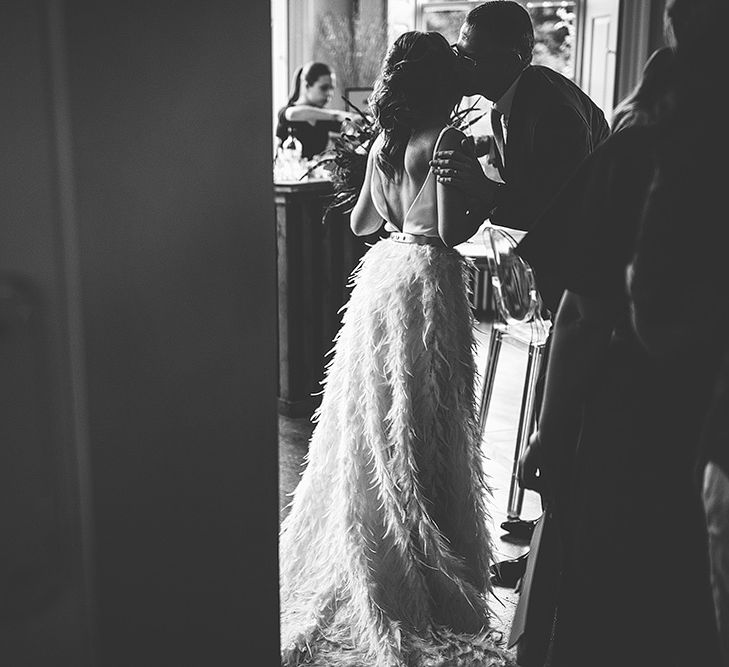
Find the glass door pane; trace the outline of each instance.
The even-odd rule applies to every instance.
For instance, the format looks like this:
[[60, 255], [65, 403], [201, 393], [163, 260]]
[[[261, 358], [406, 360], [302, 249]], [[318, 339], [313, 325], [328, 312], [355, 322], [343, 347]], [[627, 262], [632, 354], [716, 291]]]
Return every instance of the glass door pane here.
[[577, 28], [577, 1], [542, 1], [525, 3], [529, 11], [534, 25], [535, 37], [535, 45], [532, 64], [543, 65], [551, 68], [571, 79], [575, 79], [575, 63]]

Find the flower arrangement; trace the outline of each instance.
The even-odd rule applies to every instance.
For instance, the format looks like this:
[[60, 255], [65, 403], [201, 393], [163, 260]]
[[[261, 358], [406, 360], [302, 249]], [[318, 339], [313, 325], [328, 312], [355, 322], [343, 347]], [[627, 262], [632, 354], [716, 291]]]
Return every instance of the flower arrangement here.
[[375, 122], [344, 96], [345, 103], [359, 115], [359, 120], [344, 121], [341, 134], [334, 140], [334, 155], [317, 162], [308, 170], [307, 174], [320, 166], [329, 172], [329, 177], [334, 186], [334, 195], [325, 212], [325, 216], [332, 211], [347, 213], [351, 212], [359, 195], [364, 179], [369, 150], [378, 133]]
[[[335, 211], [346, 214], [351, 212], [357, 200], [364, 181], [368, 154], [373, 142], [380, 130], [373, 119], [354, 105], [350, 100], [342, 96], [346, 105], [360, 116], [357, 120], [345, 121], [340, 136], [334, 140], [334, 154], [317, 161], [302, 175], [302, 179], [321, 166], [327, 171], [334, 186], [334, 195], [325, 212], [324, 220], [331, 211]], [[463, 132], [486, 114], [484, 112], [473, 119], [471, 115], [479, 111], [475, 103], [469, 107], [460, 110], [460, 105], [456, 107], [451, 115], [450, 124]]]

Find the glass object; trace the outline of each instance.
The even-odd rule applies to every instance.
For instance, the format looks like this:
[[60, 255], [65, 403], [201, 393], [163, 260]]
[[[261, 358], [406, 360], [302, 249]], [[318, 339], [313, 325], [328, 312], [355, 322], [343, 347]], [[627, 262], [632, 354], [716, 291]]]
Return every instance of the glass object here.
[[298, 161], [297, 162], [301, 160], [302, 150], [302, 143], [297, 139], [293, 133], [293, 129], [289, 126], [288, 131], [288, 135], [282, 145], [282, 150], [287, 159]]
[[518, 482], [519, 462], [527, 445], [529, 436], [535, 426], [536, 389], [545, 353], [545, 348], [551, 326], [550, 320], [542, 317], [542, 302], [537, 290], [532, 269], [515, 251], [516, 245], [526, 232], [506, 229], [487, 223], [481, 230], [498, 315], [493, 324], [483, 377], [479, 416], [479, 428], [483, 435], [488, 414], [502, 342], [511, 338], [527, 345], [527, 361], [508, 496], [507, 515], [508, 520], [517, 520], [520, 515], [524, 493]]
[[487, 223], [483, 228], [482, 234], [497, 311], [500, 317], [512, 333], [518, 333], [514, 330], [524, 327], [528, 329], [528, 340], [546, 338], [550, 326], [542, 318], [543, 303], [537, 289], [532, 268], [514, 251], [518, 241], [525, 233], [518, 230], [508, 230]]
[[531, 319], [538, 305], [538, 297], [531, 268], [514, 251], [516, 239], [508, 233], [488, 224], [483, 232], [487, 258], [498, 311], [507, 324], [521, 324]]
[[471, 69], [475, 69], [478, 64], [477, 60], [461, 52], [456, 42], [451, 44], [451, 49], [456, 56], [465, 64]]
[[293, 133], [293, 129], [288, 127], [288, 135], [277, 152], [274, 164], [274, 181], [278, 182], [283, 181], [291, 181], [298, 180], [305, 173], [307, 166], [306, 162], [302, 157], [302, 144]]

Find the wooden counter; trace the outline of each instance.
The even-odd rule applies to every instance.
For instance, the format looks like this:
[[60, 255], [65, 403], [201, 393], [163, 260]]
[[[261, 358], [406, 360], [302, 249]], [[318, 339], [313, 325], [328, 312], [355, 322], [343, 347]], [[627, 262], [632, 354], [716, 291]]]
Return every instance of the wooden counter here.
[[334, 191], [329, 181], [275, 183], [278, 267], [278, 303], [279, 411], [288, 416], [309, 416], [317, 406], [326, 362], [325, 355], [330, 349], [341, 322], [340, 308], [348, 301], [350, 291], [347, 285], [349, 275], [368, 248], [380, 236], [356, 237], [349, 228], [349, 216], [331, 212], [323, 222], [323, 215]]

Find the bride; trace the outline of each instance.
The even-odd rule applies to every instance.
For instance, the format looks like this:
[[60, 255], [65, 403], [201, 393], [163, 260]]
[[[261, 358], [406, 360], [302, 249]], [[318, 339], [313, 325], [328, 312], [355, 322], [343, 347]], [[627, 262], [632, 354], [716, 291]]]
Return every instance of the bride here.
[[448, 124], [451, 111], [460, 98], [456, 56], [439, 33], [408, 32], [397, 39], [387, 54], [373, 96], [372, 108], [380, 132], [369, 153], [364, 185], [351, 216], [352, 231], [360, 236], [376, 232], [383, 223], [390, 236], [371, 247], [352, 276], [354, 286], [335, 345], [304, 471], [279, 535], [282, 664], [352, 665], [380, 667], [442, 665], [512, 665], [510, 657], [491, 636], [488, 601], [491, 548], [484, 502], [489, 490], [485, 482], [476, 419], [472, 318], [466, 289], [467, 263], [453, 247], [474, 235], [481, 221], [469, 219], [463, 195], [438, 183], [428, 166], [435, 150], [457, 149], [465, 135]]

